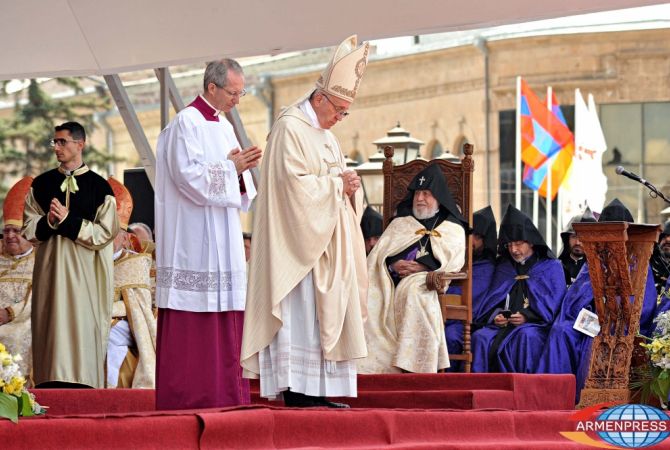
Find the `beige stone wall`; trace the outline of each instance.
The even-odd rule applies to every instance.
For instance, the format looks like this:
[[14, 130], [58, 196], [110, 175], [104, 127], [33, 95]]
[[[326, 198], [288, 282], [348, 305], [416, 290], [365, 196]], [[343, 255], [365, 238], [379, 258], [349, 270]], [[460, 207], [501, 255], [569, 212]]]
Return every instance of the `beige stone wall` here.
[[[499, 208], [499, 166], [498, 111], [515, 108], [515, 82], [517, 74], [524, 76], [535, 90], [543, 96], [547, 85], [552, 85], [561, 104], [573, 104], [574, 88], [593, 93], [598, 103], [621, 103], [670, 100], [670, 30], [641, 31], [581, 34], [520, 38], [487, 42], [490, 54], [489, 72], [490, 94], [490, 147], [488, 155], [486, 149], [484, 56], [477, 48], [471, 45], [370, 62], [350, 116], [333, 129], [345, 152], [358, 151], [368, 156], [376, 151], [372, 141], [382, 137], [398, 122], [415, 137], [427, 142], [439, 140], [443, 147], [452, 150], [464, 136], [475, 146], [474, 208], [484, 207], [490, 201], [497, 212]], [[272, 79], [275, 99], [275, 114], [310, 89], [318, 76], [318, 71]], [[239, 110], [252, 142], [263, 147], [268, 131], [268, 113], [262, 101], [248, 94], [242, 101]], [[119, 116], [109, 118], [114, 131], [114, 151], [129, 158], [128, 166], [136, 166], [139, 160]], [[150, 143], [154, 147], [160, 129], [158, 108], [138, 112]], [[120, 164], [116, 170], [120, 173], [126, 164]], [[424, 156], [428, 156], [428, 146], [423, 147]], [[487, 168], [487, 158], [492, 164]]]

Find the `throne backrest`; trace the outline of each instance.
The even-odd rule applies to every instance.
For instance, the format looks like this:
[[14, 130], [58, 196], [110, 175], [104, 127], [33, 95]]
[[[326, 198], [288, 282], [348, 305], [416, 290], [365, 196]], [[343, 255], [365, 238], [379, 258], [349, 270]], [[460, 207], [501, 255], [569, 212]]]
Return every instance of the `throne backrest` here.
[[[464, 155], [460, 162], [453, 162], [441, 159], [435, 159], [430, 161], [418, 159], [402, 165], [393, 166], [393, 159], [394, 149], [390, 145], [384, 148], [385, 160], [383, 164], [384, 188], [383, 211], [383, 225], [385, 229], [394, 216], [397, 206], [407, 195], [407, 187], [415, 176], [428, 165], [435, 164], [442, 170], [450, 191], [464, 218], [468, 220], [470, 227], [472, 227], [472, 191], [474, 163], [472, 157], [474, 147], [470, 144], [465, 144], [463, 149]], [[464, 267], [468, 267], [468, 263], [471, 257], [470, 244], [466, 253], [466, 262]]]

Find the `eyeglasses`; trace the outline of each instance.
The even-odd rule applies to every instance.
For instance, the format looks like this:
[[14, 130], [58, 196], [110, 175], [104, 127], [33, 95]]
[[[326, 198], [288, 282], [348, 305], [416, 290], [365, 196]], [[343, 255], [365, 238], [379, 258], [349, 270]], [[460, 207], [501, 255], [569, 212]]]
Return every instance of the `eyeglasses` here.
[[245, 96], [247, 93], [248, 92], [244, 89], [238, 92], [232, 92], [225, 88], [226, 87], [219, 86], [215, 84], [218, 88], [223, 90], [225, 92], [230, 96], [233, 97], [237, 97], [239, 98]]
[[17, 228], [6, 228], [8, 227], [2, 229], [2, 231], [3, 235], [18, 234], [20, 235], [21, 234], [21, 230]]
[[511, 241], [504, 245], [508, 248], [519, 248], [523, 246], [523, 245], [527, 243], [526, 241]]
[[81, 140], [70, 140], [62, 138], [54, 138], [49, 141], [49, 145], [52, 147], [61, 146], [61, 147], [66, 145], [67, 143], [72, 142], [78, 142]]
[[346, 111], [345, 107], [338, 106], [333, 103], [325, 93], [321, 92], [321, 95], [328, 100], [328, 101], [333, 107], [337, 115], [341, 116], [343, 118], [347, 117], [350, 113]]

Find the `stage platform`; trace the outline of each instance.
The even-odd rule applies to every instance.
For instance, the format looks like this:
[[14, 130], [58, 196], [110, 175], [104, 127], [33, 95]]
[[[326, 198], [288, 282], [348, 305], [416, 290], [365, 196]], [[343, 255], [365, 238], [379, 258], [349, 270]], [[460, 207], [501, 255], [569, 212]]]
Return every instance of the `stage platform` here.
[[[570, 418], [574, 411], [574, 377], [567, 375], [483, 374], [441, 374], [419, 375], [389, 375], [359, 376], [359, 398], [346, 400], [354, 407], [348, 411], [323, 408], [297, 409], [258, 404], [245, 407], [188, 411], [155, 411], [153, 390], [34, 390], [39, 402], [51, 407], [45, 417], [21, 419], [18, 425], [7, 421], [0, 421], [0, 434], [3, 438], [2, 448], [97, 448], [258, 448], [379, 448], [416, 449], [429, 448], [476, 449], [540, 448], [544, 449], [581, 448], [561, 436], [559, 432], [575, 430]], [[252, 401], [260, 402], [255, 385]]]

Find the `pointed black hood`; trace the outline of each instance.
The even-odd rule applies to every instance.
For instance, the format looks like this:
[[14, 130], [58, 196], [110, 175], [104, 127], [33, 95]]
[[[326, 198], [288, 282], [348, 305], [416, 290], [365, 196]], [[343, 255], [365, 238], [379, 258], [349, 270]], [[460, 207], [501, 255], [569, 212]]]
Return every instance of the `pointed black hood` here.
[[372, 208], [373, 207], [368, 206], [365, 210], [362, 217], [361, 222], [361, 227], [364, 238], [367, 239], [373, 237], [378, 237], [382, 235], [383, 229], [383, 218], [381, 214]]
[[408, 193], [404, 200], [399, 203], [397, 209], [397, 217], [408, 216], [412, 215], [412, 209], [414, 192], [418, 190], [429, 190], [440, 205], [440, 209], [446, 220], [451, 221], [460, 225], [468, 232], [469, 228], [467, 220], [463, 217], [449, 189], [445, 178], [439, 166], [435, 164], [430, 164], [416, 175], [408, 186]]
[[498, 242], [498, 254], [503, 255], [508, 254], [506, 246], [509, 242], [520, 241], [526, 241], [533, 244], [533, 249], [539, 256], [549, 258], [555, 258], [555, 256], [549, 248], [538, 230], [533, 224], [530, 218], [510, 204], [507, 209], [500, 226]]
[[621, 201], [617, 198], [615, 198], [607, 205], [603, 209], [597, 222], [625, 222], [634, 223], [633, 217], [631, 213]]
[[666, 221], [663, 227], [663, 229], [659, 236], [659, 241], [670, 234], [670, 220]]
[[574, 216], [569, 222], [563, 232], [561, 232], [561, 237], [563, 246], [560, 254], [558, 258], [562, 259], [568, 255], [570, 251], [569, 240], [571, 235], [575, 234], [573, 223], [593, 223], [597, 222], [597, 221], [590, 208], [587, 205], [587, 207], [583, 214]]
[[492, 210], [490, 206], [488, 206], [473, 213], [473, 234], [477, 234], [483, 237], [484, 245], [483, 253], [485, 257], [491, 258], [495, 258], [497, 253], [497, 235], [495, 218]]

